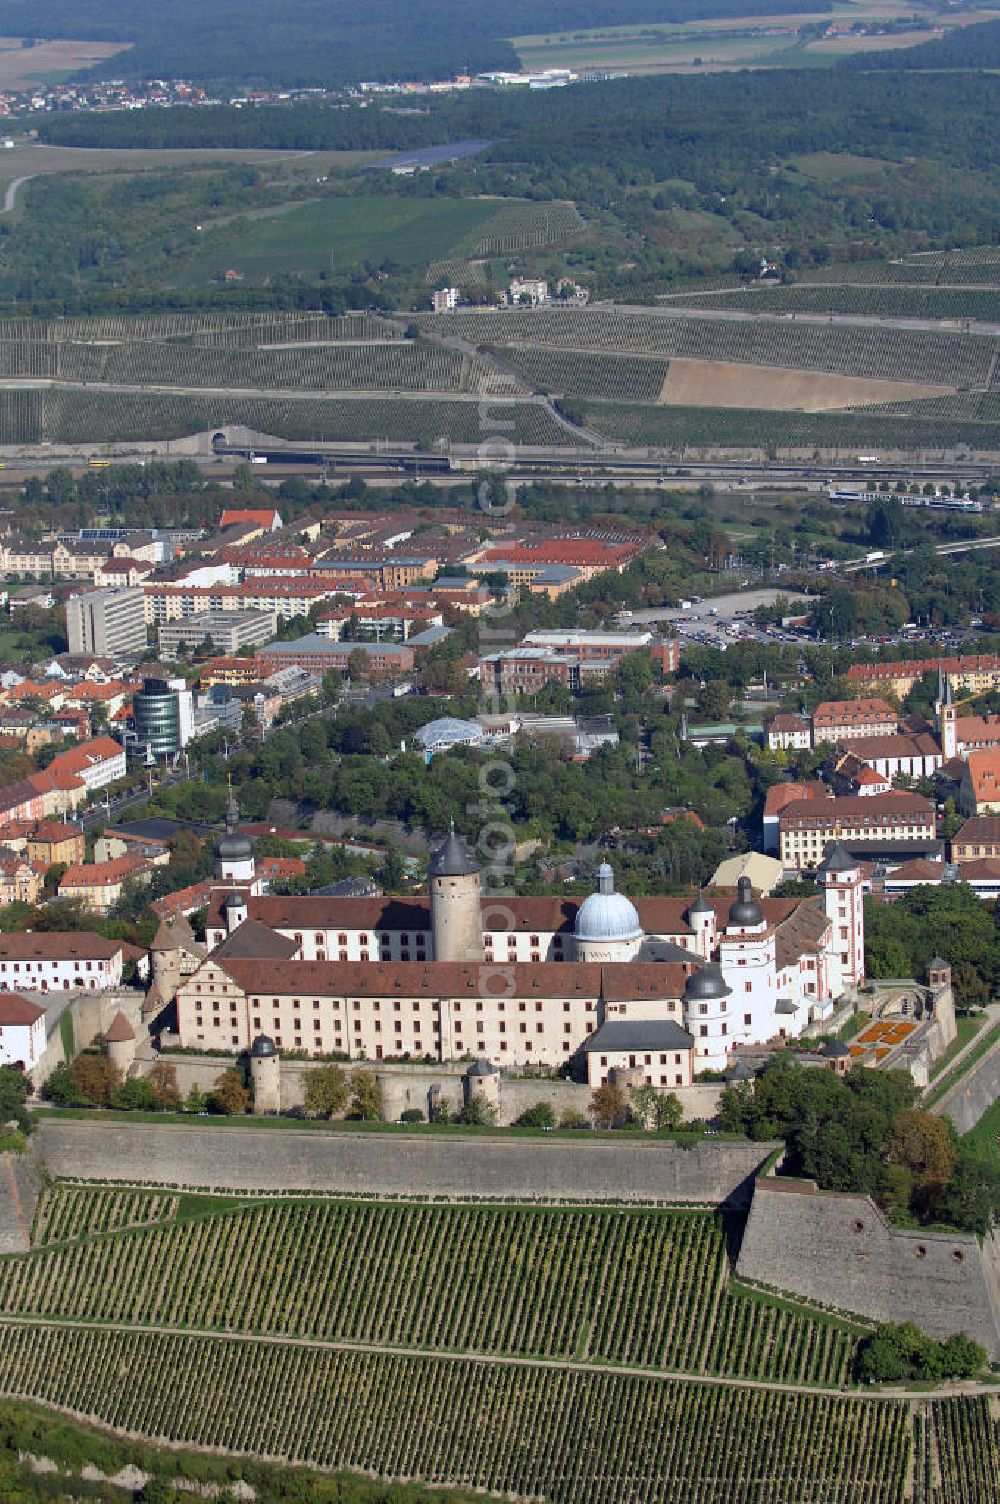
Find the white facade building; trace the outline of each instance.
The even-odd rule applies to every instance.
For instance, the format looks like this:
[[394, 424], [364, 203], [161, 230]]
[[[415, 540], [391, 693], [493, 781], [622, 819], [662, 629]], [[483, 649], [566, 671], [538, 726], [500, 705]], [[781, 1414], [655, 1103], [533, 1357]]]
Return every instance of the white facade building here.
[[[823, 895], [809, 900], [756, 899], [748, 878], [741, 878], [735, 899], [629, 899], [615, 890], [612, 868], [602, 863], [595, 891], [585, 899], [483, 897], [478, 866], [454, 833], [431, 859], [428, 899], [257, 896], [250, 860], [220, 841], [220, 884], [207, 916], [208, 961], [177, 994], [182, 1043], [205, 1048], [247, 1048], [262, 1030], [282, 1047], [377, 1060], [420, 1054], [447, 1061], [471, 1053], [502, 1066], [558, 1066], [585, 1055], [588, 1078], [604, 1080], [611, 1069], [644, 1069], [652, 1085], [696, 1069], [725, 1067], [734, 1046], [798, 1036], [864, 979], [862, 873], [845, 851], [832, 850], [819, 872]], [[627, 1026], [642, 1024], [632, 1045]], [[690, 1062], [671, 1059], [689, 1047]], [[614, 1041], [601, 1030], [615, 1022]]]
[[121, 985], [124, 963], [133, 948], [120, 941], [113, 941], [91, 932], [72, 931], [68, 932], [13, 933], [0, 936], [0, 991], [16, 992], [22, 989], [33, 991], [103, 990]]
[[38, 1061], [46, 1048], [45, 1010], [30, 1000], [16, 993], [0, 996], [0, 1065], [20, 1066], [28, 1073]]

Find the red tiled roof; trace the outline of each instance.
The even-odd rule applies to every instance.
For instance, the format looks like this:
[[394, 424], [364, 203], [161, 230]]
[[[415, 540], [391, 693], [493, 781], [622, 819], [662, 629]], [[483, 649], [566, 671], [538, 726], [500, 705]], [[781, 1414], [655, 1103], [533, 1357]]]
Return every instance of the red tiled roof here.
[[108, 960], [126, 949], [122, 941], [110, 940], [99, 934], [87, 931], [47, 932], [26, 932], [0, 934], [0, 959], [7, 961], [79, 959]]
[[8, 1026], [30, 1026], [44, 1015], [45, 1010], [30, 1000], [17, 993], [0, 993], [0, 1027]]

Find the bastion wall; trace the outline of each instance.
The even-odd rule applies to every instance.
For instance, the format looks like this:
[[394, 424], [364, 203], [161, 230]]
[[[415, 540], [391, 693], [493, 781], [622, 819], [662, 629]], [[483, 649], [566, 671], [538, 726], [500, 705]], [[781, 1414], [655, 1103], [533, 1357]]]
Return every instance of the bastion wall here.
[[776, 1145], [719, 1139], [700, 1140], [688, 1148], [666, 1140], [544, 1137], [518, 1138], [417, 1133], [215, 1125], [197, 1126], [44, 1118], [33, 1141], [50, 1176], [82, 1180], [133, 1181], [250, 1192], [292, 1191], [443, 1198], [654, 1201], [733, 1204], [748, 1198], [754, 1179]]
[[870, 1197], [818, 1191], [814, 1182], [767, 1178], [757, 1181], [736, 1269], [741, 1277], [876, 1321], [913, 1322], [938, 1340], [962, 1331], [984, 1346], [993, 1360], [1000, 1357], [1000, 1310], [995, 1299], [1000, 1288], [1000, 1254], [994, 1235], [983, 1244], [968, 1234], [892, 1228]]

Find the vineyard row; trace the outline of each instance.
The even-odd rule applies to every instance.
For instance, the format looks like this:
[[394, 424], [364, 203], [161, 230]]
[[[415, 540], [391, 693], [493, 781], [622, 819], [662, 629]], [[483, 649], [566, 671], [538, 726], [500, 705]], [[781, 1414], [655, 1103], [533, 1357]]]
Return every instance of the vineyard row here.
[[[146, 1332], [23, 1325], [0, 1325], [0, 1385], [6, 1394], [50, 1403], [116, 1428], [157, 1439], [491, 1491], [571, 1504], [906, 1504], [914, 1412], [908, 1403], [789, 1392], [744, 1390], [616, 1373], [350, 1351]], [[985, 1449], [993, 1464], [976, 1469], [982, 1484], [962, 1504], [997, 1504], [995, 1444], [985, 1400], [947, 1401], [961, 1417], [963, 1447]], [[955, 1498], [943, 1481], [940, 1504]], [[936, 1405], [923, 1401], [920, 1410], [933, 1416]]]
[[[571, 1358], [583, 1349], [593, 1359], [673, 1370], [841, 1384], [847, 1380], [855, 1343], [850, 1331], [793, 1310], [754, 1300], [729, 1289], [723, 1235], [711, 1213], [555, 1211], [319, 1202], [276, 1203], [62, 1245], [0, 1263], [0, 1313], [114, 1322], [149, 1321], [147, 1291], [155, 1288], [157, 1324], [425, 1348]], [[60, 1239], [97, 1229], [100, 1218], [80, 1191], [56, 1223]], [[156, 1218], [135, 1192], [98, 1194], [134, 1200], [114, 1213], [124, 1221]]]

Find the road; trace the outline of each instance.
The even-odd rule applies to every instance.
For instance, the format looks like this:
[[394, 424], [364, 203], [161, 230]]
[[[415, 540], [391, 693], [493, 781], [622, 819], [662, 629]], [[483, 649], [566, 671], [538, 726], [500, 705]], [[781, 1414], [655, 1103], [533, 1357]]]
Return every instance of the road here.
[[13, 180], [7, 186], [4, 198], [3, 206], [0, 213], [6, 214], [13, 211], [18, 190], [23, 184], [31, 180], [36, 174], [27, 174]]
[[[915, 551], [912, 547], [907, 549], [888, 551], [881, 557], [873, 559], [866, 556], [836, 565], [838, 573], [845, 574], [859, 573], [868, 570], [877, 571], [890, 565], [893, 559], [911, 554]], [[991, 549], [1000, 547], [1000, 535], [989, 536], [937, 545], [933, 551], [940, 556], [956, 555], [980, 549]]]

